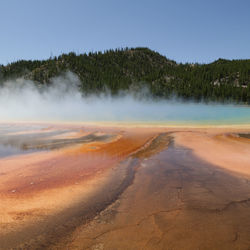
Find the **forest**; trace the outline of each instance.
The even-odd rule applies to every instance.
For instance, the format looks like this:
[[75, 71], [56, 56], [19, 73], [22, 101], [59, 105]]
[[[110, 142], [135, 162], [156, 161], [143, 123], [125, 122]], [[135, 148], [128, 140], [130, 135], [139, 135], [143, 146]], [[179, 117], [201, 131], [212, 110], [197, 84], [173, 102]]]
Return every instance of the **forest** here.
[[0, 65], [0, 86], [6, 81], [11, 79], [22, 78], [33, 80], [38, 87], [49, 85], [54, 77], [59, 76], [68, 71], [75, 73], [80, 79], [80, 84], [79, 89], [86, 95], [94, 93], [100, 93], [108, 89], [112, 95], [116, 95], [125, 90], [134, 90], [140, 92], [143, 87], [148, 88], [151, 95], [156, 98], [169, 98], [173, 97], [181, 98], [185, 100], [230, 102], [250, 104], [250, 60], [232, 60], [220, 59], [208, 64], [191, 63], [181, 64], [169, 59], [150, 49], [149, 48], [125, 48], [103, 51], [105, 52], [93, 52], [78, 54], [72, 52], [53, 57], [46, 60], [21, 60], [5, 65]]

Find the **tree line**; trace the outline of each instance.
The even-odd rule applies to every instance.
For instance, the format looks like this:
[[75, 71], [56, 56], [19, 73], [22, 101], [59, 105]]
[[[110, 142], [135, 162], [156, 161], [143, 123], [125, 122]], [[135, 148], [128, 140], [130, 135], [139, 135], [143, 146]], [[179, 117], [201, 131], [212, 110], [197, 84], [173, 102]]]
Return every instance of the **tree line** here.
[[74, 72], [79, 78], [81, 83], [79, 87], [84, 94], [95, 93], [99, 93], [109, 89], [112, 95], [116, 95], [122, 90], [127, 90], [131, 88], [136, 88], [139, 92], [141, 87], [145, 86], [149, 89], [152, 96], [160, 98], [168, 98], [174, 96], [189, 100], [220, 101], [220, 102], [231, 101], [250, 104], [250, 60], [231, 60], [219, 59], [212, 63], [206, 64], [192, 64], [188, 63], [184, 64], [170, 60], [156, 52], [146, 48], [123, 48], [121, 49], [109, 50], [102, 52], [94, 52], [78, 54], [72, 52], [44, 60], [21, 60], [5, 65], [0, 65], [0, 84], [9, 79], [22, 77], [33, 80], [38, 85], [47, 85], [51, 83], [51, 79], [68, 71]]

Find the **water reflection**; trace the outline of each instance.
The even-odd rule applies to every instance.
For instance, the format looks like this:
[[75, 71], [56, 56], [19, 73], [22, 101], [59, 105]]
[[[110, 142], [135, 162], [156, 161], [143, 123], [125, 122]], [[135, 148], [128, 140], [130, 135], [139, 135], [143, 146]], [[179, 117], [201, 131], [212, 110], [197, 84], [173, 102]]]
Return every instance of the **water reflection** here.
[[81, 129], [56, 129], [50, 128], [45, 131], [43, 127], [21, 126], [9, 126], [0, 126], [0, 157], [5, 157], [13, 155], [42, 151], [54, 150], [75, 145], [79, 145], [88, 143], [92, 142], [103, 141], [108, 141], [113, 139], [115, 135], [103, 134], [99, 134], [94, 132], [90, 133], [84, 134], [79, 133]]
[[9, 145], [0, 144], [0, 158], [6, 157], [14, 155], [18, 155], [21, 154], [34, 152], [36, 150], [27, 150], [25, 151], [18, 147], [16, 147]]

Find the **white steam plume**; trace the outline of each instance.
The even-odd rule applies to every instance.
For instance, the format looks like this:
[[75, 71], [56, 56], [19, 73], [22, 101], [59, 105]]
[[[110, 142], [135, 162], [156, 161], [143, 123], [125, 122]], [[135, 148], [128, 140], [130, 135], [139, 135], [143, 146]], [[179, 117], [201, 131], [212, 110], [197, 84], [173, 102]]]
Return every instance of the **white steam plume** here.
[[[192, 103], [185, 103], [173, 100], [163, 101], [156, 101], [151, 98], [142, 99], [130, 92], [122, 92], [116, 98], [106, 93], [102, 95], [83, 97], [78, 88], [80, 82], [78, 78], [75, 74], [69, 72], [64, 75], [53, 79], [51, 85], [45, 87], [41, 89], [37, 88], [33, 82], [28, 80], [22, 79], [11, 80], [4, 83], [0, 90], [0, 122], [11, 121], [79, 121], [87, 122], [106, 121], [123, 121], [128, 122], [132, 121], [151, 122], [194, 122], [222, 120], [227, 123], [235, 119], [241, 122], [250, 123], [250, 109], [247, 107], [240, 107], [232, 105], [211, 105]], [[150, 94], [146, 91], [141, 91], [147, 96]]]

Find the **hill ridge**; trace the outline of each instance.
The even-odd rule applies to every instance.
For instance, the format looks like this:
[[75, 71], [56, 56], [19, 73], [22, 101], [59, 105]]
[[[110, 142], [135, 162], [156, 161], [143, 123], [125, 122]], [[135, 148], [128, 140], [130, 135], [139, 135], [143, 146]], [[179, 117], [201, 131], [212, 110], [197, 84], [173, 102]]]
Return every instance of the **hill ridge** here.
[[206, 64], [187, 64], [178, 63], [165, 57], [157, 52], [145, 47], [139, 47], [135, 48], [125, 48], [80, 54], [72, 52], [44, 60], [20, 60], [9, 64], [0, 66], [0, 84], [7, 80], [21, 77], [32, 80], [38, 85], [45, 84], [50, 84], [52, 78], [61, 75], [65, 72], [70, 71], [74, 73], [79, 77], [81, 84], [80, 89], [85, 93], [96, 93], [104, 91], [107, 87], [115, 95], [121, 90], [129, 89], [131, 86], [138, 85], [138, 89], [143, 85], [148, 87], [153, 96], [158, 97], [167, 98], [174, 95], [186, 99], [221, 101], [231, 101], [245, 103], [250, 103], [250, 60], [229, 60], [220, 58], [212, 63]]

